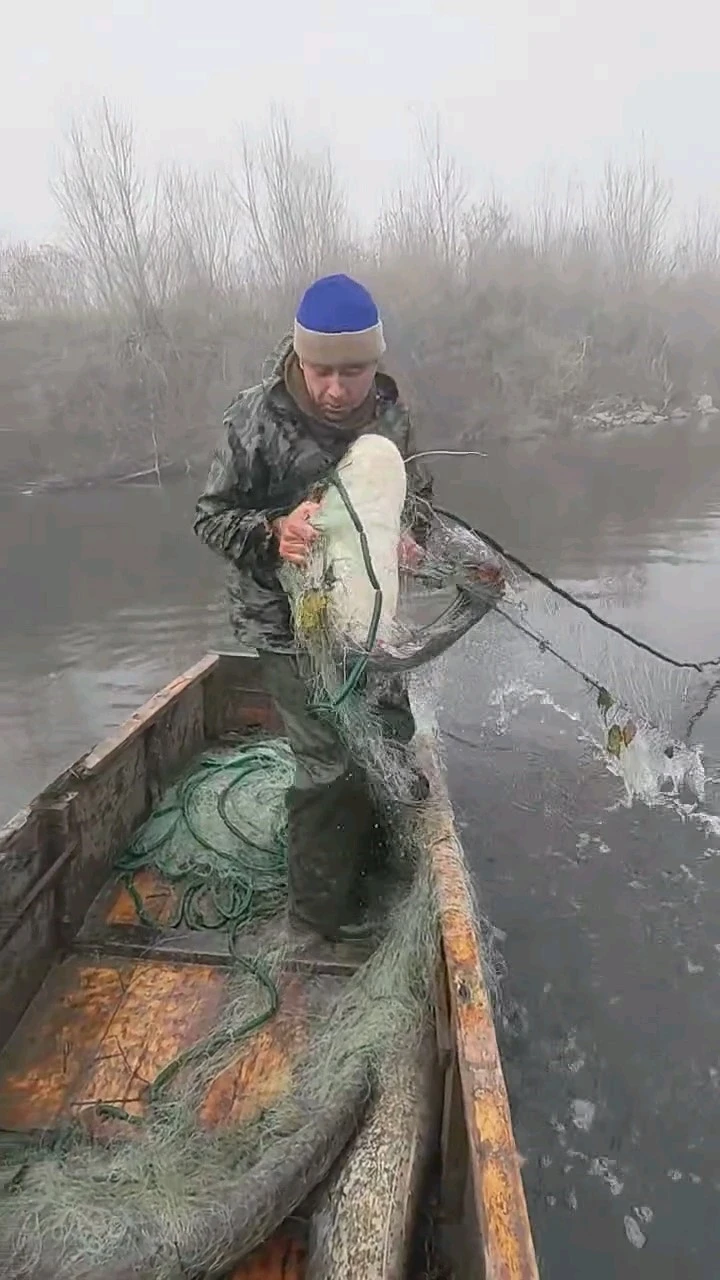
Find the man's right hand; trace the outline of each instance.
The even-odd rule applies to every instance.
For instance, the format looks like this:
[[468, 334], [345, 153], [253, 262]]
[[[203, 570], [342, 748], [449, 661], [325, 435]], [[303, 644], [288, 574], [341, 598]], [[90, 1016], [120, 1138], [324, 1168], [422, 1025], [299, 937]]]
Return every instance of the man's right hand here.
[[278, 539], [278, 548], [281, 558], [301, 567], [304, 565], [310, 545], [317, 535], [317, 531], [310, 523], [311, 518], [319, 509], [320, 503], [306, 500], [287, 516], [276, 519], [273, 523], [273, 528]]

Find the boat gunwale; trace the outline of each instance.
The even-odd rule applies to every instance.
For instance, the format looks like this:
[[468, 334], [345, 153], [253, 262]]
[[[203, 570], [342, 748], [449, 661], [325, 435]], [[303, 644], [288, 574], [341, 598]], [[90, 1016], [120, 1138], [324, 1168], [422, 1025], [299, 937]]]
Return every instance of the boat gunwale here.
[[[473, 1207], [484, 1260], [484, 1280], [539, 1280], [538, 1266], [521, 1172], [521, 1159], [515, 1142], [509, 1098], [495, 1028], [492, 1005], [484, 973], [475, 905], [467, 874], [465, 856], [456, 829], [452, 807], [437, 753], [423, 743], [419, 751], [431, 779], [433, 804], [428, 807], [425, 825], [439, 914], [442, 957], [437, 1011], [445, 1026], [440, 1028], [440, 1053], [449, 1042], [450, 1054], [445, 1067], [444, 1142], [452, 1131], [452, 1112], [460, 1107], [464, 1124], [464, 1211]], [[456, 1182], [457, 1169], [450, 1176]]]

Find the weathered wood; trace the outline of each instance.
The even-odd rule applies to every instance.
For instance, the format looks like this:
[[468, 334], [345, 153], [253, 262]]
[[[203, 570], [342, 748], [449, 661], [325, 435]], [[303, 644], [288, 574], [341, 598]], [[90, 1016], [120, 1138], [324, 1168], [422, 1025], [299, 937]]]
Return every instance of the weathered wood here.
[[[65, 930], [75, 933], [108, 874], [113, 860], [157, 801], [164, 787], [204, 746], [204, 684], [215, 668], [215, 657], [206, 657], [145, 703], [114, 733], [75, 764], [66, 778], [73, 786], [71, 819], [79, 839], [78, 855], [71, 863], [64, 881]], [[42, 807], [46, 800], [41, 794], [36, 803]]]
[[3, 939], [0, 949], [0, 1046], [9, 1037], [26, 1007], [44, 980], [57, 947], [59, 932], [58, 907], [58, 882], [72, 854], [72, 849], [63, 842], [64, 822], [58, 820], [58, 812], [46, 813], [29, 807], [19, 813], [0, 832], [0, 934]]
[[8, 911], [20, 901], [47, 867], [50, 854], [46, 848], [40, 816], [33, 808], [29, 807], [22, 810], [0, 829], [0, 874], [3, 878], [2, 905], [3, 912]]
[[85, 1105], [105, 1100], [135, 1113], [141, 1111], [144, 1086], [182, 1049], [208, 1032], [224, 995], [223, 975], [208, 967], [157, 965], [107, 960], [94, 965], [73, 956], [55, 968], [0, 1057], [0, 1127], [12, 1129], [45, 1129], [71, 1116]]
[[432, 784], [432, 799], [426, 810], [424, 837], [431, 857], [440, 915], [442, 940], [463, 1105], [473, 1197], [482, 1236], [485, 1280], [538, 1280], [538, 1270], [507, 1094], [488, 992], [484, 980], [475, 917], [462, 851], [456, 833], [449, 799], [433, 748], [425, 743], [420, 753]]
[[[135, 876], [133, 883], [144, 910], [156, 924], [154, 928], [139, 919], [134, 901], [123, 884], [111, 883], [105, 887], [93, 904], [73, 945], [75, 951], [204, 963], [229, 966], [233, 961], [228, 946], [229, 934], [221, 929], [189, 929], [185, 926], [169, 927], [169, 923], [177, 916], [178, 888], [163, 883], [152, 871], [144, 869]], [[336, 943], [311, 935], [283, 938], [281, 968], [291, 971], [347, 976], [354, 972], [366, 957], [365, 950], [350, 943]], [[234, 953], [252, 957], [277, 948], [284, 925], [283, 914], [272, 918], [248, 923], [233, 943]]]
[[453, 1057], [446, 1067], [443, 1077], [443, 1102], [440, 1144], [441, 1178], [439, 1200], [440, 1214], [442, 1225], [457, 1226], [462, 1223], [465, 1210], [465, 1197], [468, 1172], [468, 1138], [463, 1104], [462, 1089], [457, 1059]]
[[[221, 936], [168, 929], [176, 894], [143, 872], [136, 882], [158, 927], [139, 925], [130, 899], [120, 887], [107, 888], [79, 929], [115, 858], [169, 782], [193, 755], [219, 736], [252, 728], [282, 732], [268, 692], [262, 688], [258, 661], [250, 656], [210, 655], [163, 689], [112, 735], [69, 770], [0, 833], [0, 880], [4, 913], [20, 908], [22, 920], [0, 953], [0, 1033], [11, 1036], [0, 1058], [0, 1128], [45, 1129], [74, 1114], [95, 1115], [89, 1104], [102, 1099], [141, 1113], [145, 1086], [178, 1052], [210, 1031], [227, 996], [230, 972]], [[434, 871], [442, 924], [443, 970], [438, 988], [437, 1043], [413, 1065], [399, 1094], [389, 1089], [335, 1180], [336, 1202], [326, 1201], [322, 1252], [317, 1221], [313, 1244], [315, 1275], [399, 1276], [431, 1131], [426, 1070], [435, 1081], [443, 1064], [450, 1087], [444, 1125], [445, 1168], [466, 1165], [464, 1227], [470, 1228], [463, 1277], [479, 1273], [478, 1226], [485, 1280], [537, 1280], [537, 1268], [490, 1004], [483, 979], [473, 911], [451, 809], [432, 743], [422, 749], [433, 789], [424, 834]], [[278, 1096], [315, 1020], [324, 1018], [334, 987], [356, 968], [359, 959], [297, 946], [280, 969], [281, 1013], [251, 1038], [209, 1091], [202, 1113], [207, 1124], [230, 1124]], [[291, 1234], [280, 1236], [234, 1271], [234, 1280], [305, 1276], [305, 1249]], [[58, 943], [70, 939], [77, 951], [46, 976]], [[332, 1270], [326, 1246], [332, 1236], [336, 1259], [345, 1251], [351, 1270]], [[261, 926], [246, 942], [256, 953], [266, 940]]]
[[257, 657], [249, 654], [217, 654], [216, 665], [205, 685], [205, 730], [208, 740], [218, 739], [228, 733], [254, 728], [273, 733], [281, 731], [281, 723], [273, 705], [270, 693], [264, 686]]
[[187, 685], [174, 702], [170, 703], [148, 727], [144, 736], [147, 800], [150, 807], [155, 805], [167, 784], [176, 776], [180, 768], [187, 763], [202, 750], [205, 740], [204, 717], [204, 682]]
[[216, 1078], [209, 1089], [201, 1114], [203, 1122], [212, 1126], [240, 1124], [272, 1103], [289, 1086], [293, 1063], [307, 1046], [308, 988], [299, 975], [286, 975], [279, 983], [280, 1004], [276, 1016], [255, 1034], [247, 1048], [242, 1047], [236, 1060]]
[[188, 691], [198, 686], [203, 686], [216, 669], [218, 660], [215, 655], [207, 655], [149, 699], [112, 734], [83, 758], [79, 766], [83, 778], [104, 771], [119, 753], [125, 753], [130, 743], [138, 739], [168, 711], [173, 713], [180, 699], [184, 698]]
[[[138, 1115], [144, 1112], [146, 1088], [177, 1055], [210, 1033], [229, 994], [229, 972], [208, 966], [105, 959], [93, 964], [81, 957], [71, 957], [54, 969], [0, 1057], [0, 1128], [12, 1130], [46, 1130], [103, 1101]], [[336, 990], [331, 980], [285, 973], [278, 980], [280, 1007], [276, 1017], [240, 1044], [231, 1064], [211, 1084], [199, 1114], [207, 1125], [244, 1121], [287, 1087], [293, 1063], [307, 1043], [308, 1017], [321, 1015]]]
[[91, 902], [107, 878], [114, 859], [130, 839], [136, 827], [149, 810], [145, 765], [145, 745], [142, 737], [132, 736], [123, 751], [113, 750], [101, 767], [99, 762], [76, 782], [73, 794], [72, 812], [79, 839], [78, 855], [67, 869], [64, 892], [67, 929], [72, 933], [79, 927]]
[[[150, 869], [143, 868], [133, 877], [133, 884], [136, 892], [149, 916], [159, 924], [165, 924], [173, 917], [177, 903], [177, 892], [174, 887], [161, 880], [157, 874]], [[103, 919], [109, 925], [135, 927], [138, 922], [137, 906], [126, 886], [116, 884], [110, 888], [111, 897], [109, 908]]]
[[219, 660], [210, 654], [152, 698], [105, 741], [72, 766], [0, 831], [0, 939], [6, 939], [0, 950], [0, 1044], [6, 1040], [44, 978], [59, 942], [76, 932], [107, 875], [113, 858], [128, 840], [173, 773], [201, 749], [204, 741], [204, 685]]

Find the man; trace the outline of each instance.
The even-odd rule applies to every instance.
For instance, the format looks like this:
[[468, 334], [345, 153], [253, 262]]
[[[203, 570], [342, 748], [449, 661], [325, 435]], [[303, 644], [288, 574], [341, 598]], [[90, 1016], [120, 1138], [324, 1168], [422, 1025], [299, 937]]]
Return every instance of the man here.
[[[400, 400], [395, 381], [377, 367], [385, 349], [382, 321], [372, 297], [362, 285], [342, 274], [317, 279], [305, 292], [296, 315], [293, 334], [277, 347], [267, 379], [239, 395], [225, 414], [223, 439], [213, 458], [206, 487], [197, 504], [194, 528], [200, 538], [230, 562], [228, 583], [234, 634], [242, 645], [259, 651], [266, 685], [275, 701], [296, 759], [296, 775], [288, 796], [289, 913], [293, 922], [336, 940], [363, 935], [370, 927], [358, 919], [362, 879], [379, 831], [365, 775], [348, 753], [331, 722], [308, 709], [309, 693], [293, 637], [289, 604], [275, 573], [282, 559], [302, 565], [315, 532], [309, 520], [317, 506], [307, 495], [335, 467], [358, 435], [371, 431], [393, 440], [405, 458], [417, 452], [408, 412]], [[380, 708], [385, 734], [406, 743], [414, 734], [414, 721], [403, 684]], [[415, 498], [432, 498], [432, 481], [423, 467], [412, 461], [407, 466], [409, 513]], [[405, 540], [404, 555], [413, 556], [413, 537]], [[414, 521], [414, 532], [422, 538], [422, 518]]]

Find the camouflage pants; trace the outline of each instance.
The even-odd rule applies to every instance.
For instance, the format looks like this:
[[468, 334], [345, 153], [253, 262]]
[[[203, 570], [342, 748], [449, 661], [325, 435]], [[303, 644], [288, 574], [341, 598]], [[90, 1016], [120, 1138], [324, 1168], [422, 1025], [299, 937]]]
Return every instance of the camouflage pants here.
[[[274, 700], [296, 759], [295, 783], [287, 792], [288, 834], [289, 905], [292, 916], [330, 938], [340, 926], [354, 922], [363, 906], [362, 880], [383, 837], [364, 771], [352, 758], [329, 718], [308, 709], [309, 689], [298, 661], [293, 655], [260, 652], [264, 683]], [[386, 736], [404, 744], [413, 737], [415, 726], [404, 681], [396, 681], [378, 709]]]

